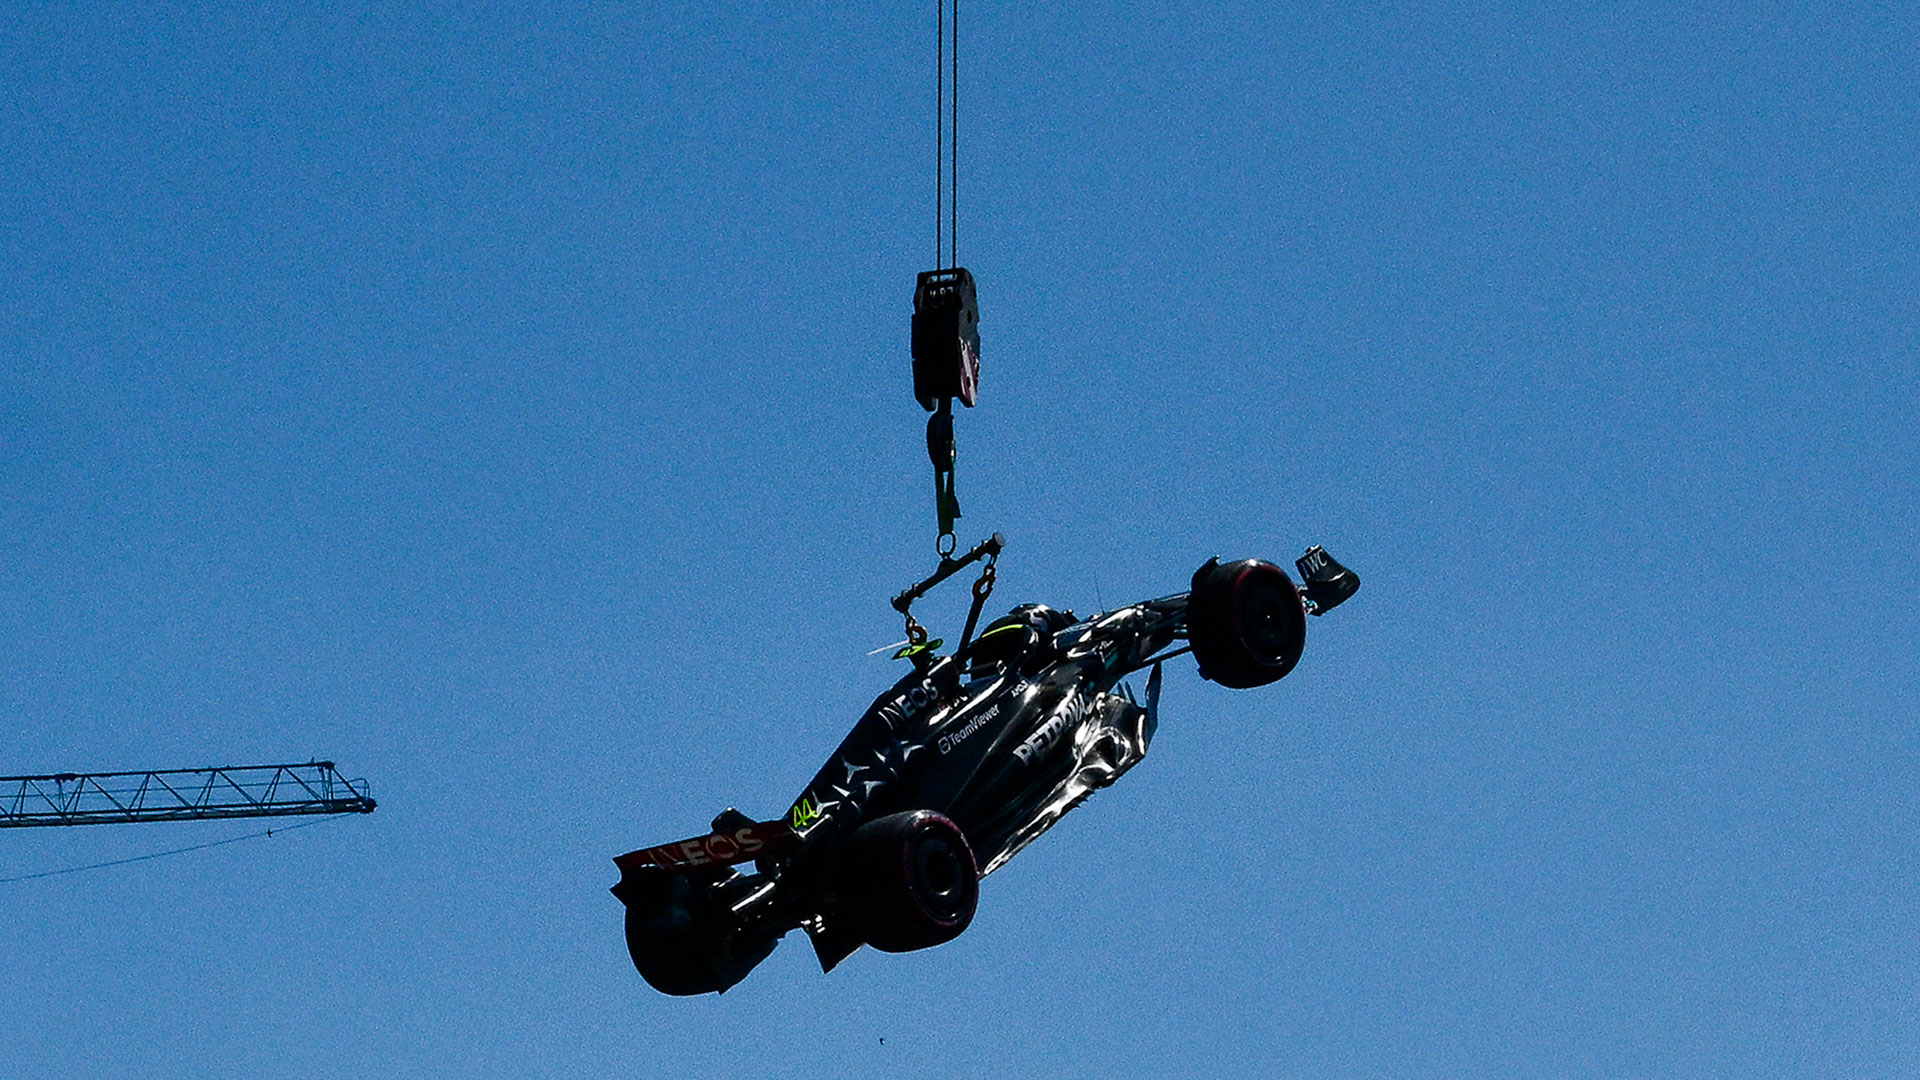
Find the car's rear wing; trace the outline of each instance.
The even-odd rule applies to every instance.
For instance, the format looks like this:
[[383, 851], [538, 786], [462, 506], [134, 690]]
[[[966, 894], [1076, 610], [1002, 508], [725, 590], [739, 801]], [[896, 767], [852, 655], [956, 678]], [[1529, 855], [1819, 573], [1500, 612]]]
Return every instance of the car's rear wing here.
[[707, 835], [631, 852], [615, 857], [614, 861], [624, 875], [648, 866], [674, 872], [728, 865], [785, 853], [798, 845], [800, 838], [786, 821], [780, 820], [723, 828]]

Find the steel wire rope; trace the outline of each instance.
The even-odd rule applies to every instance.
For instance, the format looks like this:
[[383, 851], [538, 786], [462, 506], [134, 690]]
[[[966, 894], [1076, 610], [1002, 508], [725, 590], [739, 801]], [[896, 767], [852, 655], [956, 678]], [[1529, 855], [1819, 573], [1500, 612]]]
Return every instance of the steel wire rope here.
[[98, 863], [0, 879], [0, 884], [8, 884], [122, 865], [196, 851], [252, 839], [328, 823], [339, 820], [336, 816], [280, 828], [272, 829], [176, 849]]
[[[936, 66], [936, 269], [958, 267], [957, 248], [957, 95], [958, 67], [957, 0], [936, 0], [937, 13]], [[953, 34], [948, 35], [949, 18]]]
[[946, 195], [944, 186], [945, 146], [944, 114], [943, 109], [946, 95], [945, 78], [946, 50], [945, 40], [946, 0], [936, 0], [937, 16], [936, 85], [936, 254], [935, 269], [943, 269], [944, 261], [942, 218], [946, 208]]

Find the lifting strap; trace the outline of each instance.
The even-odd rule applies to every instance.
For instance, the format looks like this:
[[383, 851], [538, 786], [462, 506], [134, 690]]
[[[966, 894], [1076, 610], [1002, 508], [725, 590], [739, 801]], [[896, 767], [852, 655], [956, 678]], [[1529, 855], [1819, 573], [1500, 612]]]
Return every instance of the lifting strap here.
[[951, 555], [956, 542], [955, 523], [962, 516], [954, 489], [954, 469], [957, 458], [957, 449], [953, 434], [953, 422], [950, 399], [942, 399], [940, 406], [929, 418], [927, 429], [927, 450], [935, 472], [936, 507], [939, 529], [937, 548], [942, 556]]

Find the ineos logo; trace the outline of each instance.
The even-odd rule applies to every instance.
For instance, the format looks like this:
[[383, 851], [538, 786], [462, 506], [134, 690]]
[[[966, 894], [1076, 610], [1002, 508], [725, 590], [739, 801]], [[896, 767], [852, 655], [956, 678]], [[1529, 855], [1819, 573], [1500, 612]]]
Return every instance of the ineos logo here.
[[647, 861], [666, 867], [697, 867], [712, 864], [729, 864], [760, 852], [766, 845], [760, 834], [760, 826], [747, 826], [728, 832], [720, 832], [648, 850], [645, 855]]
[[892, 728], [913, 718], [940, 701], [941, 694], [939, 688], [927, 678], [880, 708], [880, 714]]

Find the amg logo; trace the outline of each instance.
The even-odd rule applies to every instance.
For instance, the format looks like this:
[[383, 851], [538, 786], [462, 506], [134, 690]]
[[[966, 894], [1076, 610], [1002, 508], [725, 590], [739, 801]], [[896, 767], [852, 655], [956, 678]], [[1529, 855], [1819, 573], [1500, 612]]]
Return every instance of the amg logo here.
[[938, 741], [939, 753], [945, 755], [985, 724], [997, 716], [1000, 711], [1000, 704], [995, 706], [969, 721], [966, 725], [959, 730], [948, 735], [942, 735]]
[[1015, 756], [1022, 764], [1026, 764], [1053, 746], [1066, 730], [1079, 724], [1088, 713], [1089, 703], [1084, 695], [1076, 693], [1032, 735], [1014, 750]]

